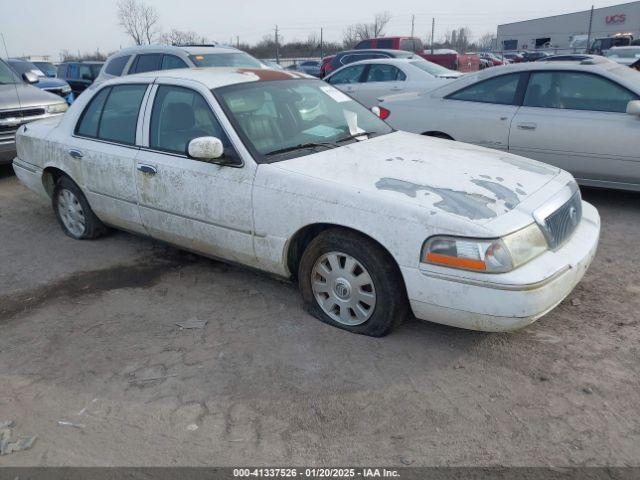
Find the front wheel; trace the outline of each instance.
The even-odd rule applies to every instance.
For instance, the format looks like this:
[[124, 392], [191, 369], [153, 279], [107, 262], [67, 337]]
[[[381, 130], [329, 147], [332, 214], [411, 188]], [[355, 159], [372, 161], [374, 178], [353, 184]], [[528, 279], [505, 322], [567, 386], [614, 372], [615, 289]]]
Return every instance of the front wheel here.
[[92, 239], [100, 237], [106, 233], [107, 228], [97, 217], [92, 210], [80, 188], [69, 178], [65, 176], [61, 176], [56, 183], [52, 197], [52, 201], [54, 212], [64, 233], [75, 239]]
[[322, 233], [310, 242], [303, 255], [299, 268], [299, 282], [304, 301], [310, 313], [326, 323], [355, 333], [378, 337], [386, 335], [401, 323], [408, 315], [408, 304], [402, 278], [394, 260], [382, 247], [363, 235], [340, 229], [331, 229]]

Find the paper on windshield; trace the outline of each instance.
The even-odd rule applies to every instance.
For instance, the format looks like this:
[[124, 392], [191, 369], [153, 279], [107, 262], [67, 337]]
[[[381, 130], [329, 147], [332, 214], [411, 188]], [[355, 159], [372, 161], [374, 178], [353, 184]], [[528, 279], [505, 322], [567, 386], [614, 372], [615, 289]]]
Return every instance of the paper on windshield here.
[[321, 86], [320, 89], [334, 100], [337, 102], [347, 102], [352, 99], [339, 90], [329, 85]]

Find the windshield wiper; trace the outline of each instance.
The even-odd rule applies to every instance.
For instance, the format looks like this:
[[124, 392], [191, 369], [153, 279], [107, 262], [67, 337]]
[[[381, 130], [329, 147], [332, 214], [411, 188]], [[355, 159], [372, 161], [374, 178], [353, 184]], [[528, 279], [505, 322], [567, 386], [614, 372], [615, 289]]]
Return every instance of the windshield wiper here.
[[298, 150], [309, 149], [319, 147], [332, 148], [336, 148], [337, 145], [330, 143], [324, 143], [314, 142], [312, 143], [308, 143], [300, 144], [271, 151], [265, 154], [265, 156], [269, 156], [279, 154], [290, 152]]
[[339, 143], [355, 139], [357, 139], [360, 137], [366, 136], [369, 138], [373, 135], [377, 134], [377, 132], [362, 132], [356, 134], [350, 135], [336, 140], [336, 143]]

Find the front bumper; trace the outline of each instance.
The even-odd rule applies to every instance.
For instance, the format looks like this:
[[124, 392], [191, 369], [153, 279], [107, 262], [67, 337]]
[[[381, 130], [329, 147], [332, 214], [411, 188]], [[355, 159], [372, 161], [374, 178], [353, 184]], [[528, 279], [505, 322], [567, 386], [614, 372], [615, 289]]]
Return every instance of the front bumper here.
[[0, 165], [10, 164], [16, 155], [16, 148], [15, 141], [10, 139], [5, 141], [0, 141]]
[[430, 265], [422, 265], [418, 268], [401, 267], [412, 309], [417, 318], [467, 329], [496, 332], [517, 330], [535, 321], [556, 307], [573, 289], [583, 277], [596, 253], [600, 230], [600, 220], [597, 209], [583, 201], [583, 216], [580, 224], [570, 239], [559, 250], [546, 252], [520, 268], [504, 274], [486, 274], [449, 269]]

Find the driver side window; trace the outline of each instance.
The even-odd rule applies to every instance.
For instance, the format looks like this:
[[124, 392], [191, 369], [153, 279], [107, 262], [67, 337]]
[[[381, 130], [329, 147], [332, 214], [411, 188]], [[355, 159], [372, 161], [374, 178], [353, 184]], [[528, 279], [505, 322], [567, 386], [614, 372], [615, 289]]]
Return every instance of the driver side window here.
[[225, 151], [230, 148], [230, 143], [220, 124], [203, 97], [198, 93], [188, 88], [162, 85], [158, 89], [154, 101], [150, 125], [149, 140], [150, 148], [172, 153], [185, 154], [190, 141], [195, 138], [207, 136], [219, 137], [225, 147]]

